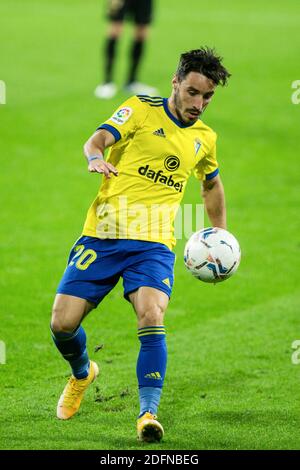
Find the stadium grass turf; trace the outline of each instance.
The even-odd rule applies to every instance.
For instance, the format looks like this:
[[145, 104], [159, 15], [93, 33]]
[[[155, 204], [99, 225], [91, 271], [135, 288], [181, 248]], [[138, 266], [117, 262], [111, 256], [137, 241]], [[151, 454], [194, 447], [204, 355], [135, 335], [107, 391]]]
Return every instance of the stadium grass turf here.
[[[189, 0], [188, 7], [179, 0], [157, 2], [156, 18], [140, 79], [159, 88], [163, 96], [169, 96], [171, 79], [180, 52], [206, 44], [216, 46], [233, 75], [228, 88], [219, 90], [204, 118], [218, 133], [218, 152], [222, 178], [226, 189], [229, 228], [239, 239], [243, 254], [241, 266], [235, 277], [221, 285], [205, 285], [191, 278], [181, 259], [185, 240], [178, 240], [175, 288], [166, 317], [169, 354], [168, 370], [159, 415], [165, 430], [165, 439], [158, 445], [137, 443], [135, 425], [138, 411], [135, 366], [138, 349], [135, 318], [128, 303], [123, 300], [121, 284], [84, 323], [88, 335], [90, 355], [101, 365], [101, 377], [88, 391], [79, 414], [67, 423], [55, 419], [56, 402], [66, 382], [68, 368], [52, 344], [48, 329], [51, 306], [56, 286], [64, 269], [70, 247], [80, 233], [87, 209], [98, 188], [99, 177], [87, 173], [81, 149], [84, 141], [126, 96], [121, 92], [110, 102], [95, 101], [92, 92], [100, 77], [98, 66], [99, 46], [103, 37], [104, 17], [97, 1], [20, 1], [1, 1], [0, 55], [0, 78], [7, 84], [7, 104], [0, 106], [1, 138], [1, 308], [0, 339], [6, 343], [7, 363], [0, 366], [0, 449], [299, 449], [299, 367], [291, 363], [291, 342], [299, 338], [299, 245], [298, 232], [299, 194], [297, 186], [299, 107], [291, 103], [291, 83], [299, 77], [298, 63], [300, 6], [296, 0], [283, 3], [276, 0], [266, 9], [265, 2], [229, 0], [226, 4], [218, 0], [208, 7], [195, 0]], [[126, 74], [126, 57], [130, 31], [128, 26], [120, 48], [120, 60], [117, 67], [117, 81], [121, 86]], [[199, 200], [198, 181], [191, 179], [183, 202], [196, 204]], [[94, 346], [104, 344], [102, 351], [94, 354]]]

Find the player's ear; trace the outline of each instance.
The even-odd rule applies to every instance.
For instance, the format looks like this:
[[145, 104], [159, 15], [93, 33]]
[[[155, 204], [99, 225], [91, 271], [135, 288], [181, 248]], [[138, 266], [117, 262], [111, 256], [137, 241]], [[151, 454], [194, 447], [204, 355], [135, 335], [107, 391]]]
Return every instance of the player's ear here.
[[179, 83], [179, 81], [177, 75], [174, 75], [172, 81], [172, 85], [173, 89], [176, 89]]

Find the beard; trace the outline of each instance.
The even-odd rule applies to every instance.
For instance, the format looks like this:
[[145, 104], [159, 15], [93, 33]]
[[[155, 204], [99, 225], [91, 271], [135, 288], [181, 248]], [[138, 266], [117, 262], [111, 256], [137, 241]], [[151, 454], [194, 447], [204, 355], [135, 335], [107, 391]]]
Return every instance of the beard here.
[[176, 112], [176, 113], [178, 117], [181, 122], [186, 123], [182, 115], [182, 101], [179, 95], [179, 91], [177, 89], [174, 94], [174, 104]]
[[174, 95], [174, 104], [176, 113], [180, 121], [185, 124], [191, 124], [197, 122], [199, 116], [203, 113], [199, 113], [199, 115], [193, 119], [184, 118], [183, 114], [184, 112], [185, 111], [190, 112], [195, 112], [195, 110], [184, 109], [183, 107], [182, 100], [179, 93], [179, 90], [175, 90]]

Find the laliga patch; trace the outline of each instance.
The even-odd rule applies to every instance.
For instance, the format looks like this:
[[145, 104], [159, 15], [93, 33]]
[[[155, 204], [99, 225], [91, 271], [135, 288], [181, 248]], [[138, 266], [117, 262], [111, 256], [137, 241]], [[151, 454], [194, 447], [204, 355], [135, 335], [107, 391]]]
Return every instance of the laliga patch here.
[[119, 109], [111, 118], [111, 120], [115, 123], [119, 125], [123, 125], [130, 117], [133, 111], [132, 110], [130, 107], [126, 107]]

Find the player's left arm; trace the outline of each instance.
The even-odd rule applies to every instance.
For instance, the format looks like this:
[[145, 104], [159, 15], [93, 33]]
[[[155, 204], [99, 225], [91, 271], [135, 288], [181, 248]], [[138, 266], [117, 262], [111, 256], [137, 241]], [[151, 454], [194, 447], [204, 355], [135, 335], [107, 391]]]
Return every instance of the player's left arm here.
[[209, 218], [212, 226], [227, 229], [226, 214], [225, 194], [223, 185], [219, 174], [211, 179], [202, 182], [202, 197], [204, 201], [205, 208]]

